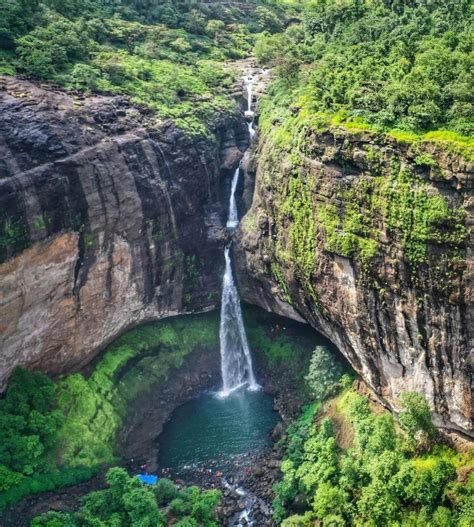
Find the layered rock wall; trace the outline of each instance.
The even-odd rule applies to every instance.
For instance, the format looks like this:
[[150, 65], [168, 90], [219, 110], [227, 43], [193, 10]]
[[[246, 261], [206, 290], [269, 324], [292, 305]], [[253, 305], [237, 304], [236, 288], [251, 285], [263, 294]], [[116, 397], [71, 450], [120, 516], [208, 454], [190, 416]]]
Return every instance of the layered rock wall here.
[[399, 397], [402, 392], [418, 391], [426, 396], [434, 412], [437, 424], [473, 435], [472, 346], [472, 254], [468, 231], [472, 224], [472, 197], [473, 167], [463, 156], [429, 144], [412, 145], [364, 132], [302, 130], [300, 138], [296, 129], [288, 135], [269, 133], [261, 140], [253, 206], [242, 221], [236, 253], [240, 289], [244, 299], [274, 312], [306, 320], [334, 342], [377, 396], [395, 411], [400, 410]]
[[121, 332], [146, 320], [215, 308], [219, 300], [223, 236], [219, 196], [223, 183], [221, 176], [234, 166], [248, 145], [248, 130], [242, 119], [229, 117], [216, 132], [217, 141], [189, 139], [171, 125], [159, 122], [148, 112], [133, 107], [126, 98], [114, 97], [79, 98], [10, 78], [0, 78], [0, 294], [0, 388], [16, 365], [35, 367], [51, 373], [70, 371], [81, 366]]

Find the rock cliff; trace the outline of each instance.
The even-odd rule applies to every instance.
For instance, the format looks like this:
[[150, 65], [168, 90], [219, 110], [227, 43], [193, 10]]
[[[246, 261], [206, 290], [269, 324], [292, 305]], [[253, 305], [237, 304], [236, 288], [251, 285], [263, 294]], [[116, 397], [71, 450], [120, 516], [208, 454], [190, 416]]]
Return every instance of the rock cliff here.
[[219, 300], [224, 232], [221, 223], [223, 215], [219, 199], [225, 181], [226, 169], [234, 168], [249, 140], [246, 124], [239, 117], [229, 118], [216, 130], [216, 140], [189, 139], [169, 123], [157, 122], [150, 112], [134, 107], [123, 97], [77, 97], [4, 76], [0, 84], [0, 388], [15, 365], [24, 365], [55, 373], [73, 370], [81, 366], [121, 332], [146, 320], [215, 308]]
[[362, 131], [294, 129], [285, 135], [274, 122], [261, 139], [257, 160], [256, 190], [252, 207], [242, 222], [235, 256], [241, 293], [244, 299], [272, 311], [306, 321], [333, 341], [379, 399], [395, 411], [399, 409], [398, 397], [402, 392], [414, 390], [424, 393], [431, 405], [438, 425], [473, 435], [472, 346], [472, 255], [468, 232], [472, 222], [472, 198], [473, 166], [462, 155], [429, 143], [412, 144]]
[[[83, 98], [7, 77], [0, 82], [0, 388], [15, 365], [25, 365], [55, 374], [80, 368], [120, 333], [144, 321], [215, 308], [219, 302], [225, 235], [223, 227], [229, 177], [249, 143], [247, 126], [240, 117], [226, 119], [215, 132], [215, 139], [190, 139], [169, 123], [158, 122], [151, 112], [132, 106], [126, 98], [99, 96]], [[266, 130], [253, 159], [247, 160], [248, 175], [241, 189], [241, 207], [246, 207], [255, 184], [254, 201], [236, 236], [235, 259], [242, 298], [276, 313], [306, 321], [333, 341], [381, 401], [397, 412], [399, 394], [411, 390], [423, 391], [433, 408], [438, 425], [473, 435], [472, 332], [473, 325], [469, 230], [472, 225], [472, 166], [461, 153], [429, 143], [416, 145], [364, 132], [296, 130], [287, 135]], [[256, 182], [251, 178], [256, 165]]]

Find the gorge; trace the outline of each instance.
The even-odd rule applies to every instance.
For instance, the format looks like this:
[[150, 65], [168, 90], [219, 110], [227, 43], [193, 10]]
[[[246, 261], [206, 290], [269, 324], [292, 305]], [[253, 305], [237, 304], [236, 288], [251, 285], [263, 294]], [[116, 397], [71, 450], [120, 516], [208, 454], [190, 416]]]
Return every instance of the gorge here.
[[[178, 490], [162, 483], [149, 525], [319, 525], [468, 527], [474, 493], [472, 442], [474, 438], [472, 268], [473, 166], [469, 105], [468, 15], [462, 6], [394, 4], [385, 2], [248, 2], [146, 3], [124, 8], [82, 6], [71, 0], [71, 14], [51, 2], [40, 2], [30, 25], [10, 22], [13, 37], [0, 32], [0, 104], [0, 391], [0, 421], [7, 424], [0, 436], [0, 508], [8, 525], [56, 526], [33, 516], [48, 513], [64, 525], [86, 525], [86, 515], [102, 515], [78, 497], [93, 491], [125, 496], [137, 489], [126, 474], [105, 475], [106, 468], [120, 464], [131, 476], [145, 471], [178, 481]], [[50, 496], [33, 497], [36, 477], [44, 477]], [[66, 50], [63, 66], [44, 42], [55, 41]], [[54, 510], [56, 489], [69, 486], [59, 508]], [[35, 393], [46, 394], [44, 407], [35, 408]], [[34, 48], [50, 67], [35, 62]], [[195, 513], [209, 499], [208, 512]], [[125, 497], [114, 514], [127, 508]]]

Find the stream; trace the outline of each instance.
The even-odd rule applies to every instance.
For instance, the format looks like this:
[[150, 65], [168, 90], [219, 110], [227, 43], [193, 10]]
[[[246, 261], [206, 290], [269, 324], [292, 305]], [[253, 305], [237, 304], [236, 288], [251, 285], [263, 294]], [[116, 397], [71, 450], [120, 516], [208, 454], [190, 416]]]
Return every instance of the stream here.
[[[224, 249], [225, 265], [222, 287], [222, 295], [220, 321], [220, 349], [222, 386], [218, 391], [203, 394], [178, 408], [172, 415], [159, 439], [159, 466], [162, 474], [186, 481], [223, 489], [237, 497], [237, 511], [227, 517], [226, 522], [227, 526], [262, 525], [262, 517], [267, 517], [269, 525], [272, 511], [270, 505], [249, 490], [239, 485], [251, 471], [259, 456], [272, 447], [271, 432], [278, 420], [278, 415], [273, 409], [273, 398], [262, 391], [255, 377], [250, 350], [243, 319], [239, 295], [233, 275], [231, 254], [232, 242]], [[229, 200], [229, 210], [226, 227], [231, 236], [239, 222], [236, 193], [242, 168], [239, 164], [233, 175]], [[254, 127], [253, 88], [256, 78], [254, 73], [250, 72], [244, 78], [247, 106], [245, 114], [252, 143], [256, 135]], [[255, 516], [256, 510], [260, 515], [258, 522]]]

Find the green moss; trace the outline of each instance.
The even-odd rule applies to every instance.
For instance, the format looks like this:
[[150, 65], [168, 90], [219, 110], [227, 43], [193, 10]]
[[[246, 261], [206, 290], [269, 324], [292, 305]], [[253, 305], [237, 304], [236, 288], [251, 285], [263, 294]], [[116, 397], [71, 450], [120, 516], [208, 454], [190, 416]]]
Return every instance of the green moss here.
[[93, 234], [90, 232], [86, 232], [83, 234], [84, 244], [87, 249], [94, 247], [95, 241]]
[[339, 193], [339, 207], [332, 203], [320, 205], [317, 210], [317, 217], [325, 236], [325, 249], [348, 258], [357, 258], [365, 267], [377, 254], [379, 245], [376, 212], [373, 207], [372, 191], [369, 179], [362, 179], [352, 187]]
[[45, 230], [47, 226], [47, 222], [44, 214], [41, 214], [41, 215], [37, 217], [34, 223], [34, 226], [37, 231], [41, 231]]
[[[368, 269], [371, 261], [377, 256], [384, 229], [402, 245], [407, 259], [414, 268], [429, 262], [430, 246], [442, 246], [450, 259], [454, 258], [464, 247], [467, 237], [463, 210], [451, 207], [443, 196], [437, 194], [408, 167], [401, 168], [397, 162], [389, 168], [381, 152], [372, 146], [366, 147], [364, 160], [366, 175], [359, 178], [348, 187], [344, 182], [336, 183], [330, 201], [315, 206], [313, 202], [314, 183], [309, 170], [305, 168], [306, 159], [311, 156], [311, 134], [315, 133], [301, 117], [302, 112], [269, 131], [269, 165], [284, 166], [289, 160], [289, 167], [279, 175], [281, 182], [269, 181], [274, 186], [278, 186], [279, 205], [276, 210], [278, 228], [275, 250], [276, 265], [293, 267], [296, 275], [304, 287], [312, 287], [312, 276], [316, 262], [316, 238], [322, 233], [323, 249], [359, 261], [364, 269]], [[424, 152], [420, 142], [415, 160], [415, 166], [437, 166], [437, 161], [432, 155]], [[286, 289], [281, 271], [274, 265], [273, 273], [282, 290]], [[289, 129], [293, 130], [291, 136], [286, 136]]]
[[287, 235], [281, 232], [278, 241], [276, 253], [277, 263], [272, 267], [277, 273], [277, 278], [281, 283], [284, 292], [288, 293], [288, 288], [284, 283], [282, 270], [278, 271], [276, 265], [290, 265], [293, 269], [296, 277], [310, 294], [314, 302], [318, 302], [317, 296], [312, 283], [312, 279], [316, 262], [316, 228], [314, 218], [312, 192], [313, 183], [310, 175], [296, 168], [292, 171], [287, 184], [280, 195], [280, 204], [278, 210], [278, 224], [286, 226]]
[[3, 225], [3, 233], [0, 229], [0, 250], [4, 249], [8, 251], [12, 254], [19, 252], [27, 247], [29, 243], [29, 235], [28, 228], [23, 219], [18, 217], [14, 217], [6, 220]]
[[292, 305], [292, 300], [287, 282], [280, 264], [274, 260], [271, 264], [272, 273], [281, 290], [283, 293], [283, 300]]
[[197, 350], [218, 346], [218, 318], [214, 313], [198, 316], [182, 317], [149, 324], [128, 332], [108, 347], [91, 376], [87, 379], [81, 374], [72, 375], [59, 382], [59, 409], [67, 418], [58, 435], [58, 452], [63, 463], [69, 466], [90, 466], [113, 461], [116, 435], [126, 415], [130, 402], [149, 390], [152, 386], [157, 387], [166, 381], [171, 371], [181, 366], [185, 358]]
[[435, 244], [453, 246], [461, 246], [466, 242], [467, 230], [464, 224], [464, 209], [452, 209], [441, 195], [429, 193], [426, 183], [412, 174], [408, 169], [404, 168], [389, 178], [379, 178], [377, 182], [378, 188], [378, 194], [386, 225], [400, 240], [404, 248], [407, 258], [412, 265], [416, 266], [427, 263], [429, 258], [429, 244]]

